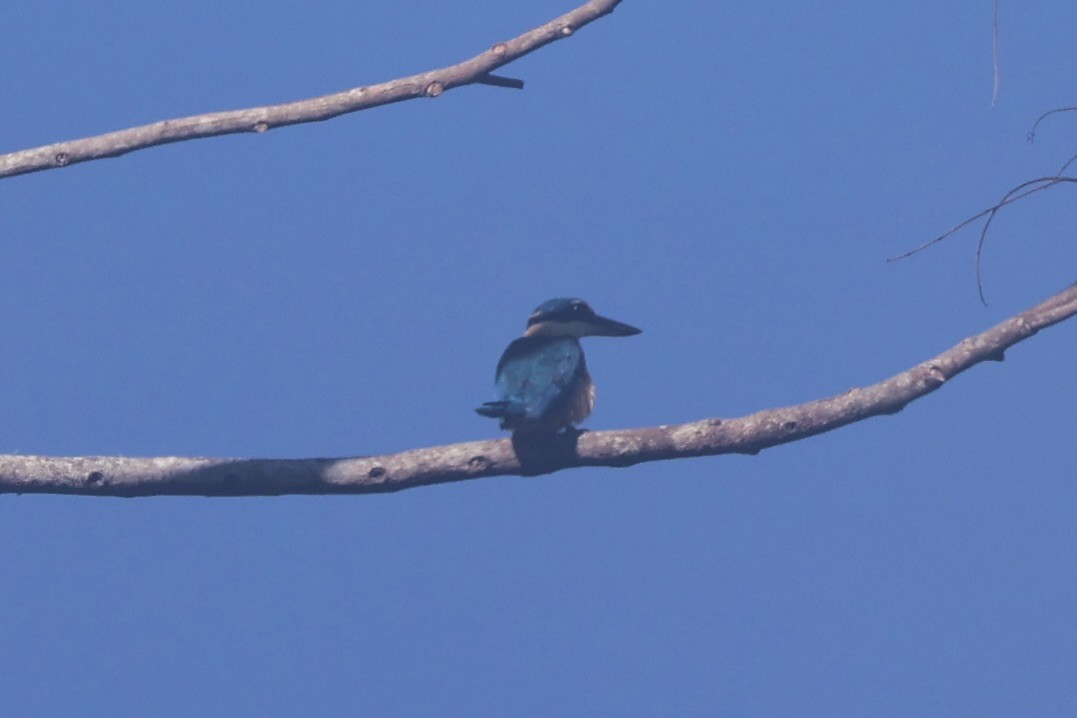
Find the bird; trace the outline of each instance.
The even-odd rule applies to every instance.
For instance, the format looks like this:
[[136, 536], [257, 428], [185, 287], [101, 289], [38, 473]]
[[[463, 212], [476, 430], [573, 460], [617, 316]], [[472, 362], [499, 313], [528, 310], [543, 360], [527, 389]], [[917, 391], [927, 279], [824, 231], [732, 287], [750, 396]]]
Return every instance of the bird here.
[[524, 334], [510, 343], [499, 360], [495, 374], [497, 400], [484, 403], [475, 411], [483, 416], [499, 419], [501, 428], [523, 433], [556, 433], [575, 427], [591, 413], [595, 399], [595, 388], [588, 371], [579, 339], [586, 336], [606, 336], [623, 337], [641, 334], [641, 329], [598, 315], [587, 302], [576, 298], [554, 298], [539, 305], [528, 318]]

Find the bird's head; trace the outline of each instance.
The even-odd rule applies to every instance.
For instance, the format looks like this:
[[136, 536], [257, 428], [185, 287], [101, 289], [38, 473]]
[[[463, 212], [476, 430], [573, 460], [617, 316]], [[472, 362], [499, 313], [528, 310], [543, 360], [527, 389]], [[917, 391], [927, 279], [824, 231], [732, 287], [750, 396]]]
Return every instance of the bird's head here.
[[578, 338], [589, 336], [629, 336], [639, 334], [641, 330], [627, 324], [598, 315], [585, 301], [573, 298], [559, 298], [546, 301], [533, 311], [528, 320], [525, 336], [543, 335], [548, 336], [572, 336]]

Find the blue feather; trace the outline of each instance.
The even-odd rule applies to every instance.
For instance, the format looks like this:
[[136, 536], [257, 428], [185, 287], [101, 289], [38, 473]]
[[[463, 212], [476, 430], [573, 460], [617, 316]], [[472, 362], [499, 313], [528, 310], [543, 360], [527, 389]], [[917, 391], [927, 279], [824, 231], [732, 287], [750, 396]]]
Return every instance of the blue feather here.
[[512, 428], [530, 424], [544, 425], [548, 428], [560, 428], [572, 422], [563, 415], [587, 374], [580, 343], [572, 336], [523, 336], [513, 341], [504, 352], [497, 366], [495, 381], [498, 400], [486, 403], [475, 410], [482, 415], [502, 419], [503, 428]]

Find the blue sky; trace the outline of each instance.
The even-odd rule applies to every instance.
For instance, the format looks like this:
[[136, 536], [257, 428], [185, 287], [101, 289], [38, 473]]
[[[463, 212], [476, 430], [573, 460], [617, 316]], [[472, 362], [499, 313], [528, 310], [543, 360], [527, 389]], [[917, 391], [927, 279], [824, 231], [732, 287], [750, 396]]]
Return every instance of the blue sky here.
[[[554, 296], [584, 296], [601, 312], [643, 328], [639, 337], [585, 343], [599, 398], [588, 428], [634, 427], [745, 413], [822, 397], [890, 376], [1043, 299], [1075, 280], [1073, 189], [1059, 188], [1003, 212], [990, 233], [984, 264], [988, 308], [979, 305], [972, 270], [974, 231], [900, 264], [883, 262], [984, 208], [1021, 181], [1052, 173], [1077, 150], [1072, 115], [1053, 118], [1030, 146], [1024, 137], [1040, 112], [1074, 104], [1073, 2], [1001, 3], [1001, 96], [992, 108], [991, 3], [627, 3], [610, 17], [505, 69], [528, 82], [523, 92], [477, 86], [303, 127], [181, 144], [0, 182], [3, 453], [292, 457], [373, 454], [496, 436], [495, 424], [471, 410], [491, 397], [495, 360], [537, 303]], [[897, 414], [759, 454], [477, 481], [372, 497], [106, 499], [0, 495], [0, 707], [6, 715], [716, 715], [1072, 715], [1077, 709], [1077, 453], [1072, 406], [1077, 324], [1046, 331]], [[436, 3], [20, 3], [4, 9], [2, 152], [183, 115], [299, 99], [451, 64], [571, 8], [571, 2], [481, 3], [460, 8]]]

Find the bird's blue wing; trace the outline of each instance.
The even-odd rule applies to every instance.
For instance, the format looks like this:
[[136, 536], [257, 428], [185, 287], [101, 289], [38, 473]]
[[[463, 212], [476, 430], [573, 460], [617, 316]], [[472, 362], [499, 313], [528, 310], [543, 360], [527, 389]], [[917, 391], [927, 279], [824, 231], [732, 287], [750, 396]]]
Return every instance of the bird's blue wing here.
[[495, 385], [499, 398], [528, 419], [540, 419], [555, 401], [563, 397], [576, 378], [583, 361], [583, 353], [578, 341], [572, 337], [552, 337], [532, 336], [515, 339], [505, 351], [498, 364]]

